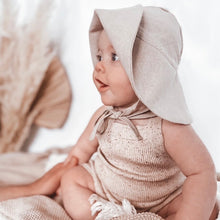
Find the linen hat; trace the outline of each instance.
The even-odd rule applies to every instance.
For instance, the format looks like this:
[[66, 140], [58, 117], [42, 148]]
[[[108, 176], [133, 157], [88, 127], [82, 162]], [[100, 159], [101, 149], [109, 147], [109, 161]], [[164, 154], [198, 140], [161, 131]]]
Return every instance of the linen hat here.
[[97, 62], [98, 42], [99, 36], [102, 30], [105, 30], [127, 74], [136, 95], [151, 111], [162, 118], [172, 122], [184, 124], [190, 124], [192, 121], [184, 96], [177, 72], [178, 66], [181, 59], [183, 47], [182, 31], [180, 26], [174, 15], [164, 8], [149, 6], [136, 5], [136, 6], [126, 8], [109, 10], [110, 9], [95, 9], [89, 32], [90, 46], [93, 63], [95, 67]]

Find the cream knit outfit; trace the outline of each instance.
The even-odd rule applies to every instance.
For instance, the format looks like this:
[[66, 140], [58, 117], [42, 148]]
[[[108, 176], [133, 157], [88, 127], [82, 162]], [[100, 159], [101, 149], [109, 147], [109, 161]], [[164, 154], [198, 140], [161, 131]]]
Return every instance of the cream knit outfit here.
[[[110, 110], [115, 114], [108, 118], [106, 122], [107, 126], [103, 133], [97, 135], [99, 146], [96, 158], [83, 165], [92, 176], [94, 181], [96, 194], [107, 200], [121, 204], [122, 199], [127, 199], [139, 211], [147, 211], [156, 212], [167, 204], [178, 195], [181, 193], [183, 184], [185, 177], [166, 151], [164, 147], [164, 142], [161, 127], [162, 119], [154, 115], [141, 103], [148, 112], [150, 116], [145, 119], [144, 125], [136, 125], [138, 132], [142, 138], [138, 140], [138, 136], [131, 127], [125, 120], [120, 120], [119, 111], [114, 109]], [[134, 105], [126, 109], [127, 114], [132, 114], [140, 109], [140, 102], [139, 105]], [[99, 121], [104, 119], [99, 119]]]

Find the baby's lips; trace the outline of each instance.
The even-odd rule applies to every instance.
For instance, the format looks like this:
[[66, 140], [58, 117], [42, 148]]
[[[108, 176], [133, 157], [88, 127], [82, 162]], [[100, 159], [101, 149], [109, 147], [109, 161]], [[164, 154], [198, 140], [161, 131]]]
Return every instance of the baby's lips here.
[[102, 81], [97, 78], [95, 79], [96, 81], [99, 85], [99, 86], [103, 87], [108, 85], [106, 84]]

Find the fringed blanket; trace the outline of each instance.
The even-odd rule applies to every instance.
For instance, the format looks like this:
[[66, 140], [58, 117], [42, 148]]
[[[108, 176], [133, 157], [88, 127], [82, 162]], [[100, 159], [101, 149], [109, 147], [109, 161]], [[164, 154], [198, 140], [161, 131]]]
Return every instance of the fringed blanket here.
[[71, 220], [71, 219], [60, 205], [51, 199], [45, 196], [32, 196], [30, 197], [29, 197], [14, 199], [1, 202], [0, 209], [0, 219], [3, 220], [40, 220], [44, 219], [49, 220]]

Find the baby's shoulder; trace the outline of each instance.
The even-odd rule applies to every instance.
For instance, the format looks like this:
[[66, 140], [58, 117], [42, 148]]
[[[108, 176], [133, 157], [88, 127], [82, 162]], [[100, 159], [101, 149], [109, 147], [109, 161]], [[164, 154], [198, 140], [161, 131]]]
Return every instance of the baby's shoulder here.
[[194, 142], [199, 139], [198, 135], [196, 133], [193, 128], [190, 124], [185, 125], [185, 124], [174, 123], [163, 119], [162, 122], [162, 134], [164, 139], [165, 147], [166, 148], [172, 148], [175, 146], [179, 146], [186, 147], [187, 144], [189, 148], [188, 142], [192, 142], [190, 143]]
[[105, 107], [104, 105], [100, 107], [93, 113], [95, 114], [93, 114], [91, 119], [96, 120], [103, 114], [106, 109], [106, 105]]
[[162, 119], [162, 130], [164, 137], [169, 138], [179, 138], [179, 136], [183, 136], [188, 135], [195, 133], [191, 125], [189, 124], [186, 125], [186, 124], [175, 123]]
[[205, 145], [195, 131], [191, 125], [185, 125], [169, 122], [164, 119], [162, 127], [164, 138], [164, 145], [167, 152], [171, 157], [178, 165], [184, 174], [187, 176], [191, 175], [193, 173], [198, 173], [207, 168], [213, 167], [213, 163], [210, 155]]

